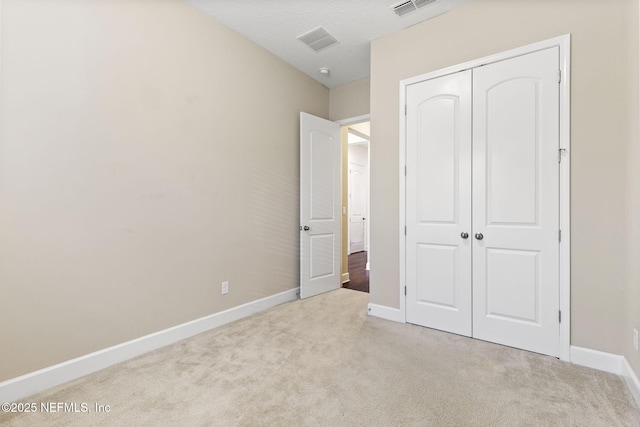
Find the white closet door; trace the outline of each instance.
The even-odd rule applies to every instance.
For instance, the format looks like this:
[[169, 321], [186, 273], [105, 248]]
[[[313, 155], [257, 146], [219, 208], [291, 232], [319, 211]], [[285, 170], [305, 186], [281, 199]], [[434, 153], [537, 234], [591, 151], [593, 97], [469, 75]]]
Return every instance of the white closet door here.
[[471, 70], [422, 82], [407, 87], [407, 154], [406, 221], [407, 227], [406, 250], [406, 318], [408, 322], [469, 336], [472, 332], [471, 323], [471, 237], [463, 238], [464, 233], [471, 234]]
[[481, 67], [473, 70], [473, 337], [554, 356], [559, 356], [559, 86], [558, 78], [559, 62], [558, 47], [545, 50]]

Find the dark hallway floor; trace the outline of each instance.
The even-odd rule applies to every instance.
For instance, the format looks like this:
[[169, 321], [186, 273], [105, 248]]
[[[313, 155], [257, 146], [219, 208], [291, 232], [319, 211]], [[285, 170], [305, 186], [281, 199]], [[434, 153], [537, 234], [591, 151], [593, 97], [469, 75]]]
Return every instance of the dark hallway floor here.
[[348, 260], [349, 282], [344, 283], [342, 287], [345, 288], [369, 293], [369, 271], [366, 270], [367, 252], [365, 251], [349, 254]]

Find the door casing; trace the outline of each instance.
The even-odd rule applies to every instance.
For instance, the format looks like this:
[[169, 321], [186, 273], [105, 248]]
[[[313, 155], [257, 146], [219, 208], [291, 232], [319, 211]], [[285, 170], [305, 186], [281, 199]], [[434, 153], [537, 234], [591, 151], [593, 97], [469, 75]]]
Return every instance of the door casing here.
[[406, 305], [405, 294], [406, 272], [406, 239], [405, 235], [406, 195], [405, 169], [406, 165], [406, 120], [405, 111], [407, 86], [420, 82], [488, 64], [524, 55], [557, 46], [559, 50], [560, 80], [559, 112], [560, 132], [560, 151], [559, 155], [560, 167], [560, 228], [561, 232], [560, 251], [560, 281], [559, 298], [562, 320], [560, 324], [560, 360], [570, 361], [570, 243], [571, 239], [570, 220], [570, 34], [561, 36], [460, 64], [400, 81], [399, 88], [400, 97], [399, 102], [399, 172], [400, 177], [399, 206], [399, 237], [400, 281], [399, 291], [400, 299], [400, 321], [406, 322]]

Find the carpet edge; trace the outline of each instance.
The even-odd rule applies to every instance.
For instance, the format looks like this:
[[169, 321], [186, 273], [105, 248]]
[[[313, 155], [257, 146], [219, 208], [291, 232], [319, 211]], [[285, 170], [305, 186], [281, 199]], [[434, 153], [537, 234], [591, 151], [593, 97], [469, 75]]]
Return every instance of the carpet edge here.
[[635, 372], [630, 365], [625, 357], [623, 357], [622, 367], [623, 371], [622, 374], [629, 389], [638, 407], [640, 408], [640, 381], [637, 376]]

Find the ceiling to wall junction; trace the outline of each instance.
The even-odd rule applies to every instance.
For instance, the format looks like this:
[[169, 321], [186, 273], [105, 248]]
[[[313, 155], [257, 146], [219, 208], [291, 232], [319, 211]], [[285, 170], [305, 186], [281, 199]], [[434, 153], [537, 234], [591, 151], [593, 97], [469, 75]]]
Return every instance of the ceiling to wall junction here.
[[[436, 0], [432, 2], [423, 2], [424, 6], [399, 17], [391, 7], [398, 4], [399, 0], [295, 0], [237, 0], [231, 1], [209, 0], [186, 0], [192, 5], [266, 49], [327, 87], [332, 88], [368, 76], [370, 72], [370, 41], [442, 14], [472, 0]], [[321, 26], [338, 42], [316, 51], [297, 38]], [[326, 68], [328, 73], [322, 74], [320, 68]]]

